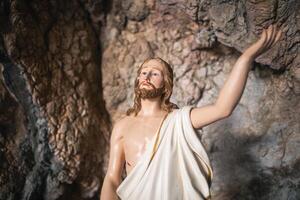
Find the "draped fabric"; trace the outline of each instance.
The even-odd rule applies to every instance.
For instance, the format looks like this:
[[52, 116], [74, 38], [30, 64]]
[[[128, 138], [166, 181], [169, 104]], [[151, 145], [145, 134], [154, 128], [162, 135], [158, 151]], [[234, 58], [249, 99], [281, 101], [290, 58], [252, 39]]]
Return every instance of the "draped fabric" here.
[[[205, 150], [192, 126], [190, 118], [190, 112], [193, 106], [186, 106], [182, 108], [173, 110], [165, 119], [155, 137], [149, 142], [145, 151], [135, 166], [117, 189], [117, 193], [121, 200], [195, 200], [210, 199], [210, 185], [213, 174], [209, 159]], [[153, 156], [153, 146], [157, 147]]]

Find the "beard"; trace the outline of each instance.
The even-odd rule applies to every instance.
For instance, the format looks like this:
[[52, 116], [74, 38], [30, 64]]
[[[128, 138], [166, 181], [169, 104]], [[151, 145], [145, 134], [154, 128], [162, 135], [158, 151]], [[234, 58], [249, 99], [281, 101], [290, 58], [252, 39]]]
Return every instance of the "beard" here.
[[151, 89], [140, 88], [140, 84], [136, 91], [136, 95], [140, 98], [144, 99], [155, 98], [161, 96], [162, 96], [162, 95], [164, 91], [164, 87], [158, 88], [156, 88], [153, 84], [149, 83], [148, 84], [153, 88]]

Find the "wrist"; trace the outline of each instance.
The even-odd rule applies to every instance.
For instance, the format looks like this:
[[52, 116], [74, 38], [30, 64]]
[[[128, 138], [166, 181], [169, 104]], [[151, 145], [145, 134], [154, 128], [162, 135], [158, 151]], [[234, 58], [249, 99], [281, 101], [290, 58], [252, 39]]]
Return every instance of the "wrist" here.
[[246, 59], [250, 61], [254, 61], [257, 56], [257, 54], [252, 51], [250, 50], [252, 49], [248, 49], [241, 55], [245, 58], [243, 59]]

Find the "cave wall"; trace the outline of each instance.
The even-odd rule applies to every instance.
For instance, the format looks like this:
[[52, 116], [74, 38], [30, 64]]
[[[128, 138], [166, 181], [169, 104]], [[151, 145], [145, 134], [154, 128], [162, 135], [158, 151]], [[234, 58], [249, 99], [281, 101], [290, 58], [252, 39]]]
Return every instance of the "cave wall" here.
[[[23, 175], [20, 184], [19, 193], [12, 188], [1, 188], [1, 194], [5, 195], [2, 199], [78, 199], [94, 197], [102, 183], [104, 177], [105, 155], [107, 154], [109, 137], [110, 123], [101, 92], [101, 47], [96, 30], [92, 23], [84, 4], [79, 1], [8, 1], [2, 4], [4, 10], [9, 17], [2, 31], [2, 64], [4, 68], [4, 82], [9, 90], [16, 95], [17, 99], [15, 109], [17, 109], [15, 120], [11, 119], [15, 124], [15, 135], [4, 128], [2, 134], [6, 134], [8, 140], [17, 141], [21, 139], [29, 149], [21, 158], [31, 161], [26, 165], [27, 173], [21, 168], [17, 168], [15, 173], [10, 170], [10, 177], [19, 173]], [[9, 185], [13, 185], [19, 180], [13, 179], [5, 180]], [[23, 148], [17, 144], [15, 151], [22, 154]], [[2, 163], [8, 165], [15, 160], [8, 160]], [[26, 120], [20, 121], [18, 115], [23, 116]], [[21, 89], [19, 82], [25, 82]], [[15, 192], [20, 198], [14, 197]], [[5, 152], [4, 158], [9, 157]], [[26, 127], [21, 130], [19, 126]], [[22, 137], [28, 139], [23, 141]], [[6, 111], [0, 114], [5, 115]], [[23, 107], [23, 112], [19, 110]]]
[[49, 1], [4, 1], [0, 3], [1, 40], [0, 45], [0, 61], [2, 70], [0, 92], [0, 149], [1, 169], [0, 184], [0, 199], [98, 199], [101, 186], [107, 165], [109, 141], [109, 134], [114, 123], [123, 116], [133, 100], [133, 86], [138, 66], [147, 58], [153, 56], [161, 57], [170, 63], [174, 70], [174, 88], [171, 100], [180, 107], [187, 105], [204, 106], [215, 101], [236, 60], [243, 50], [258, 38], [262, 28], [277, 22], [284, 32], [283, 36], [274, 48], [257, 58], [250, 72], [244, 93], [238, 105], [231, 116], [201, 129], [199, 133], [211, 159], [215, 175], [212, 186], [213, 199], [300, 199], [300, 168], [299, 103], [300, 83], [299, 56], [299, 2], [292, 0], [287, 1], [279, 0], [262, 1], [248, 0], [212, 0], [145, 0]]

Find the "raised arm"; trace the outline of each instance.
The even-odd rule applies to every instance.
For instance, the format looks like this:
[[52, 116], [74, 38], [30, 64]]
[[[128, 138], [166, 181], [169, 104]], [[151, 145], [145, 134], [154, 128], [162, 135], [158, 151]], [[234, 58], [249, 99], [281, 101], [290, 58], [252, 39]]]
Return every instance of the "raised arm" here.
[[281, 35], [281, 30], [278, 31], [277, 25], [272, 25], [267, 28], [269, 29], [264, 29], [261, 36], [259, 40], [246, 49], [244, 53], [239, 57], [235, 64], [224, 85], [221, 90], [216, 102], [213, 104], [197, 108], [192, 109], [191, 114], [191, 120], [193, 127], [197, 129], [229, 116], [231, 114], [238, 103], [241, 97], [245, 87], [247, 79], [253, 60], [261, 54], [266, 51], [274, 45], [279, 39]]
[[118, 195], [117, 197], [116, 190], [119, 185], [120, 185], [121, 181], [121, 177], [125, 160], [125, 158], [123, 146], [123, 137], [121, 133], [123, 132], [121, 124], [117, 122], [112, 131], [112, 133], [110, 141], [110, 151], [108, 168], [102, 187], [100, 200], [118, 200]]

